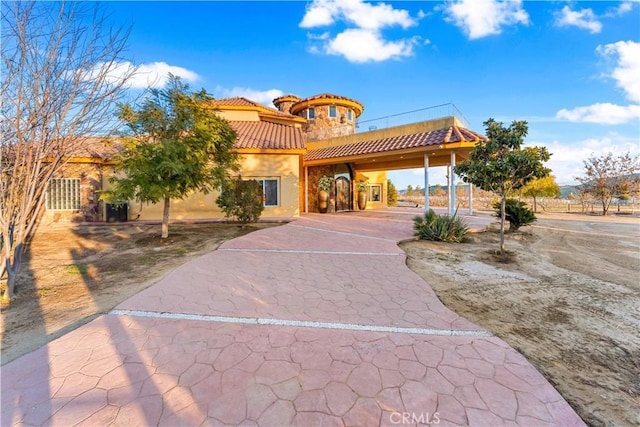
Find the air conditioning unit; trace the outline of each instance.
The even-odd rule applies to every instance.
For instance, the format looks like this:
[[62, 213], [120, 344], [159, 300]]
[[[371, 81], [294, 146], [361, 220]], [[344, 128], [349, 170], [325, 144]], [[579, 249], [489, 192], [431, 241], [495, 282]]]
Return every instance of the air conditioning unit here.
[[107, 222], [128, 222], [128, 202], [123, 202], [121, 203], [106, 203], [106, 218]]

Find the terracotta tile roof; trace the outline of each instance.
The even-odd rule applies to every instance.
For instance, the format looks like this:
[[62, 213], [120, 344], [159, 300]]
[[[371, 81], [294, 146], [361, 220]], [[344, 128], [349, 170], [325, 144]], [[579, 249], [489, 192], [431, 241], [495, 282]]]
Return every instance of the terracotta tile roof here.
[[321, 94], [320, 94], [305, 98], [303, 101], [321, 99], [333, 99], [344, 100], [348, 101], [362, 105], [361, 103], [351, 98], [346, 97], [329, 93], [323, 93]]
[[406, 135], [397, 136], [328, 147], [309, 150], [304, 157], [304, 161], [319, 160], [337, 157], [343, 157], [386, 152], [396, 150], [424, 147], [443, 144], [461, 142], [474, 142], [486, 140], [486, 137], [465, 128], [456, 126], [450, 126], [449, 128]]
[[231, 121], [229, 122], [237, 134], [237, 139], [234, 145], [235, 149], [304, 149], [305, 145], [301, 128], [268, 122], [262, 121]]
[[87, 137], [80, 141], [79, 142], [78, 147], [74, 152], [73, 157], [102, 159], [103, 160], [111, 159], [119, 152], [123, 149], [123, 144], [112, 138], [98, 137]]
[[254, 107], [257, 111], [261, 112], [265, 112], [271, 114], [284, 117], [298, 117], [287, 113], [282, 112], [277, 109], [270, 107], [264, 105], [254, 101], [248, 99], [243, 97], [232, 97], [230, 98], [222, 98], [211, 101], [211, 104], [215, 106], [220, 109], [226, 106], [235, 107]]

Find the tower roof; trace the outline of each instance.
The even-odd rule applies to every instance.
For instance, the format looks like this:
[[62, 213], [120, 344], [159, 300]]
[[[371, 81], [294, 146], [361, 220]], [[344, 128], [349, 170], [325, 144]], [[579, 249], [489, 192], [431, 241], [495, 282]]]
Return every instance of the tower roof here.
[[364, 110], [364, 106], [359, 102], [350, 98], [328, 93], [323, 93], [303, 99], [292, 105], [290, 112], [291, 114], [295, 114], [307, 108], [311, 107], [327, 105], [338, 105], [353, 109], [356, 117], [360, 116]]

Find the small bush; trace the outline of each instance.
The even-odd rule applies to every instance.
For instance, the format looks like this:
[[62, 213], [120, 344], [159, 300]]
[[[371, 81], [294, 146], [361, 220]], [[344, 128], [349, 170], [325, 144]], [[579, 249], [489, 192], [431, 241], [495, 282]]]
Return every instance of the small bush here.
[[451, 216], [447, 215], [439, 216], [431, 209], [422, 216], [418, 216], [414, 218], [414, 225], [415, 235], [422, 239], [426, 240], [461, 243], [469, 232], [468, 224], [461, 218], [455, 215]]
[[264, 203], [262, 187], [256, 180], [244, 180], [239, 175], [236, 179], [228, 183], [221, 193], [216, 202], [223, 211], [227, 218], [234, 218], [241, 223], [242, 228], [246, 224], [252, 222], [257, 222], [264, 208]]
[[390, 207], [397, 206], [398, 198], [398, 193], [396, 188], [392, 181], [389, 178], [387, 181], [387, 205]]
[[[517, 232], [520, 227], [531, 224], [537, 220], [537, 219], [533, 211], [527, 208], [526, 203], [516, 199], [506, 199], [505, 212], [505, 218], [510, 224], [509, 232]], [[501, 218], [501, 202], [499, 200], [493, 204], [497, 217]]]

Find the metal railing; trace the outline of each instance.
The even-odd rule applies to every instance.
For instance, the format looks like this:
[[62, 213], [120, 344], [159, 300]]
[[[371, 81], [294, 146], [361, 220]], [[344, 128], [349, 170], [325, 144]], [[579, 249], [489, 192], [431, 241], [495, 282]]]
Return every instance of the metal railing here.
[[453, 116], [461, 122], [464, 127], [470, 128], [469, 122], [459, 109], [452, 103], [438, 105], [424, 108], [362, 121], [356, 122], [356, 133], [371, 131], [381, 129], [440, 118]]
[[[437, 119], [447, 117], [455, 117], [465, 128], [470, 128], [469, 122], [458, 108], [452, 103], [448, 103], [415, 110], [362, 121], [357, 121], [355, 125], [355, 133], [361, 133], [414, 123]], [[353, 123], [339, 125], [324, 129], [320, 129], [306, 132], [306, 137], [308, 141], [312, 141], [348, 135], [353, 133]]]

